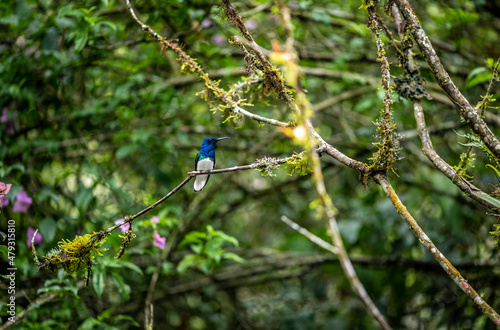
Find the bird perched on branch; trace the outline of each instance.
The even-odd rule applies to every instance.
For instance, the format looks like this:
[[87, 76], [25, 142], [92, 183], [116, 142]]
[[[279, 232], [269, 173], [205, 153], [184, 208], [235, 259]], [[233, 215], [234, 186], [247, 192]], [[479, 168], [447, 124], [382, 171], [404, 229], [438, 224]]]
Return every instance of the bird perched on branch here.
[[[215, 167], [215, 151], [216, 143], [221, 140], [227, 139], [230, 137], [213, 138], [215, 137], [208, 137], [203, 140], [201, 149], [198, 153], [195, 160], [195, 171], [212, 171]], [[202, 190], [209, 180], [210, 174], [202, 175], [198, 175], [195, 177], [194, 188], [195, 192]]]

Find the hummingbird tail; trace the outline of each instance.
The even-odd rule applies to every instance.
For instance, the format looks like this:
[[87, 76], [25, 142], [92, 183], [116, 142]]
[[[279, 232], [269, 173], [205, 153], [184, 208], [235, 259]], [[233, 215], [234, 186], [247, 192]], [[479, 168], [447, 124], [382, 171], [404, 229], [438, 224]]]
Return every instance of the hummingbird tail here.
[[207, 183], [209, 179], [210, 175], [200, 175], [196, 176], [194, 184], [194, 191], [197, 192], [203, 189], [204, 187]]

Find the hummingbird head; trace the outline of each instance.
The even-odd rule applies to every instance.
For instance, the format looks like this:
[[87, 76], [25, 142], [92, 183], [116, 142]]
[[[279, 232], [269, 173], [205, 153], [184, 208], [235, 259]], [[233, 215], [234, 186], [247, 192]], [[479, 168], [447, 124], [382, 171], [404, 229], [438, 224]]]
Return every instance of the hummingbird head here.
[[202, 144], [202, 148], [215, 148], [216, 143], [221, 140], [228, 139], [230, 138], [228, 137], [215, 138], [213, 137], [209, 137], [205, 138]]

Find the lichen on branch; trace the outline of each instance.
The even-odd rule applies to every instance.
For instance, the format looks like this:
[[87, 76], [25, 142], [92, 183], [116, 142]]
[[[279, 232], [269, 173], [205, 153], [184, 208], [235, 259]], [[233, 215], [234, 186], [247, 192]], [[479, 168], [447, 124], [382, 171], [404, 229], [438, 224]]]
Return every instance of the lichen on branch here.
[[381, 80], [385, 95], [384, 100], [384, 107], [381, 111], [380, 116], [374, 123], [377, 129], [377, 133], [376, 137], [378, 141], [373, 143], [377, 148], [377, 150], [370, 159], [371, 160], [370, 169], [374, 171], [386, 171], [392, 168], [393, 164], [398, 158], [398, 154], [400, 150], [400, 136], [396, 130], [396, 125], [393, 121], [391, 104], [393, 103], [392, 96], [392, 88], [390, 85], [390, 66], [386, 54], [385, 46], [380, 34], [382, 30], [388, 30], [380, 17], [376, 11], [375, 5], [371, 2], [366, 1], [365, 8], [369, 16], [368, 26], [372, 31], [377, 46], [378, 54], [377, 61], [381, 62]]
[[58, 248], [53, 249], [44, 257], [45, 261], [37, 264], [39, 270], [47, 269], [53, 272], [59, 269], [63, 269], [69, 275], [73, 275], [80, 271], [87, 271], [89, 274], [93, 263], [93, 259], [97, 256], [102, 256], [101, 252], [108, 249], [100, 248], [100, 247], [106, 240], [108, 234], [104, 231], [76, 237], [72, 241], [63, 239], [58, 244]]

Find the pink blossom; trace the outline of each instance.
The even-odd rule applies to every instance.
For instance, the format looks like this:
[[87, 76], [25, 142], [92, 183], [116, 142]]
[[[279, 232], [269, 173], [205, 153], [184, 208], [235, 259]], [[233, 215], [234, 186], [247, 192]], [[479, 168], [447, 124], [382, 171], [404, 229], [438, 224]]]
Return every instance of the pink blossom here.
[[19, 212], [26, 213], [29, 207], [32, 203], [32, 198], [29, 197], [26, 192], [22, 190], [18, 194], [14, 203], [13, 210], [13, 212]]
[[0, 195], [0, 208], [3, 208], [9, 205], [9, 200], [6, 196], [2, 195]]
[[[28, 227], [27, 232], [27, 247], [30, 248], [31, 248], [32, 244], [32, 240], [35, 233], [35, 229], [31, 228], [33, 227]], [[33, 242], [35, 246], [40, 244], [42, 240], [42, 236], [38, 231], [37, 233], [33, 241]]]
[[163, 250], [165, 249], [166, 239], [166, 237], [162, 237], [155, 231], [153, 235], [153, 244], [159, 248]]
[[203, 27], [209, 27], [211, 24], [211, 20], [210, 18], [206, 18], [202, 20], [201, 25]]
[[[129, 230], [130, 226], [130, 223], [128, 222], [120, 226], [120, 228], [122, 232], [123, 233]], [[113, 222], [115, 223], [113, 224], [117, 225], [123, 222], [125, 220], [123, 219], [119, 219]]]
[[246, 28], [247, 26], [247, 29], [253, 30], [253, 29], [257, 28], [257, 24], [255, 20], [251, 19], [247, 20], [244, 24]]
[[227, 38], [224, 36], [220, 34], [216, 34], [211, 38], [212, 42], [218, 45], [223, 45], [227, 42]]
[[0, 182], [0, 195], [6, 195], [10, 190], [12, 186], [12, 184], [6, 184], [2, 182]]
[[155, 224], [157, 224], [161, 221], [160, 220], [159, 216], [153, 216], [151, 222]]
[[[25, 54], [28, 56], [29, 56], [37, 51], [38, 48], [36, 46], [32, 46], [30, 47], [25, 50]], [[36, 53], [35, 56], [36, 58]]]
[[0, 122], [3, 122], [4, 123], [8, 121], [8, 110], [5, 106], [2, 111], [2, 115], [0, 119]]
[[5, 106], [5, 108], [3, 108], [1, 117], [0, 118], [0, 122], [5, 123], [5, 128], [8, 135], [13, 135], [15, 131], [14, 122], [11, 118], [9, 121], [8, 116], [8, 110]]

